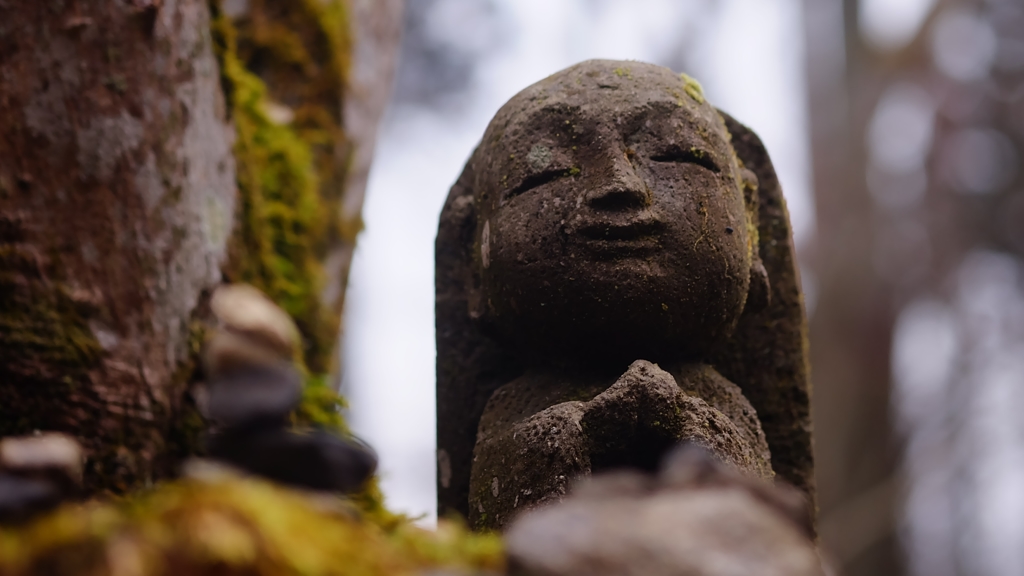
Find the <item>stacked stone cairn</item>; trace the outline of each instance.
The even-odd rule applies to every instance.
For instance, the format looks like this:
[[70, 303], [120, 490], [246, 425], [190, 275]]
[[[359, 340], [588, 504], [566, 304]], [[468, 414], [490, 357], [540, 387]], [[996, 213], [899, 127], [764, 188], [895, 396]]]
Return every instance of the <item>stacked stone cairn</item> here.
[[299, 350], [299, 333], [291, 318], [258, 290], [248, 285], [228, 285], [216, 290], [211, 301], [211, 308], [219, 324], [207, 344], [205, 355], [207, 381], [206, 416], [215, 424], [208, 440], [209, 457], [247, 472], [297, 488], [331, 493], [351, 493], [362, 487], [375, 471], [377, 460], [372, 449], [352, 438], [345, 438], [332, 431], [317, 429], [293, 429], [289, 417], [301, 402], [304, 377], [294, 362]]
[[63, 501], [78, 496], [81, 492], [83, 468], [83, 452], [78, 442], [69, 436], [59, 433], [42, 433], [31, 436], [0, 439], [0, 524], [18, 524], [30, 519], [36, 515], [53, 509]]

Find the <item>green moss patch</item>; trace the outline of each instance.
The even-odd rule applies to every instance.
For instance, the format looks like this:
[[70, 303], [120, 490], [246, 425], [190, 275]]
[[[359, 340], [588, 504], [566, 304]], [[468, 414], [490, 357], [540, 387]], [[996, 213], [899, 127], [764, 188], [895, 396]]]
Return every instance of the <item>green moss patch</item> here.
[[102, 349], [86, 322], [95, 309], [86, 299], [73, 297], [72, 291], [64, 282], [65, 276], [56, 254], [45, 257], [22, 242], [26, 233], [24, 220], [17, 216], [0, 215], [0, 436], [28, 433], [44, 424], [55, 420], [53, 398], [65, 396], [75, 391], [88, 376], [88, 371], [99, 363]]
[[474, 573], [503, 571], [501, 540], [494, 535], [474, 535], [458, 524], [443, 523], [435, 533], [402, 522], [383, 526], [368, 516], [341, 506], [327, 506], [299, 493], [254, 479], [228, 478], [214, 481], [181, 481], [121, 502], [69, 506], [20, 530], [0, 530], [0, 573], [11, 576], [129, 575], [138, 576], [195, 574], [270, 576], [287, 575], [405, 575], [443, 568]]
[[683, 72], [680, 76], [684, 84], [684, 91], [695, 101], [700, 104], [704, 103], [705, 99], [702, 87], [698, 81]]
[[[7, 576], [66, 576], [84, 574], [92, 576], [175, 576], [183, 574], [268, 576], [289, 575], [391, 575], [420, 574], [437, 569], [476, 574], [504, 572], [504, 556], [500, 537], [492, 534], [473, 534], [459, 522], [442, 521], [435, 532], [416, 527], [406, 516], [387, 511], [376, 478], [350, 499], [324, 500], [255, 478], [227, 477], [214, 480], [180, 480], [114, 501], [70, 504], [24, 527], [0, 529], [0, 574]], [[319, 378], [308, 378], [301, 405], [292, 417], [297, 427], [321, 427], [346, 435], [349, 431], [340, 411], [345, 402]]]

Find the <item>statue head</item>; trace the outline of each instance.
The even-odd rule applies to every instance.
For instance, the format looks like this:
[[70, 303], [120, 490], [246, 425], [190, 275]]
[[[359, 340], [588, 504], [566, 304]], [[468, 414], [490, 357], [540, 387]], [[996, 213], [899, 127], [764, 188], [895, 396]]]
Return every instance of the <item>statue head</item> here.
[[704, 98], [697, 83], [664, 67], [644, 63], [595, 60], [584, 62], [542, 80], [513, 97], [493, 118], [473, 159], [476, 220], [473, 286], [469, 301], [471, 315], [479, 318], [497, 338], [527, 356], [630, 362], [638, 358], [660, 361], [701, 357], [731, 333], [748, 300], [753, 274], [755, 290], [767, 281], [758, 257], [755, 196], [756, 177], [739, 163], [722, 117]]

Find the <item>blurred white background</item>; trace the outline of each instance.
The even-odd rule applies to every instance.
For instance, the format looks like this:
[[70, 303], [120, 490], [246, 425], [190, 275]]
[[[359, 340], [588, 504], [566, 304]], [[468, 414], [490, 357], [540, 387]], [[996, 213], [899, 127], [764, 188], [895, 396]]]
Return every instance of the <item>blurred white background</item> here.
[[[515, 93], [543, 77], [582, 60], [593, 58], [630, 59], [661, 64], [699, 79], [710, 101], [753, 128], [767, 144], [785, 190], [799, 246], [813, 235], [814, 215], [810, 185], [801, 18], [799, 0], [477, 0], [414, 0], [409, 2], [395, 96], [380, 132], [364, 213], [366, 228], [359, 239], [346, 303], [343, 390], [350, 400], [350, 424], [380, 453], [382, 485], [391, 509], [425, 517], [424, 524], [435, 519], [435, 374], [433, 253], [437, 222], [443, 202], [494, 112]], [[805, 272], [805, 284], [812, 289], [813, 281]]]

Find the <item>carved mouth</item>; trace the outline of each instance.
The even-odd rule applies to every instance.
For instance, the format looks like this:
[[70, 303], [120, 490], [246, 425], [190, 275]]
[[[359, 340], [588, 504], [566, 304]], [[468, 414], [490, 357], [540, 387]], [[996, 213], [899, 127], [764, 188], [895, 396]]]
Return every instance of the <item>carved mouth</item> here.
[[594, 220], [585, 222], [576, 229], [577, 233], [589, 248], [602, 255], [636, 255], [642, 253], [650, 253], [660, 248], [659, 236], [665, 226], [662, 222], [652, 217], [640, 217], [622, 221], [602, 220]]
[[664, 227], [661, 222], [653, 218], [646, 218], [623, 222], [601, 221], [588, 222], [579, 227], [578, 231], [582, 236], [593, 240], [626, 241], [657, 236]]

